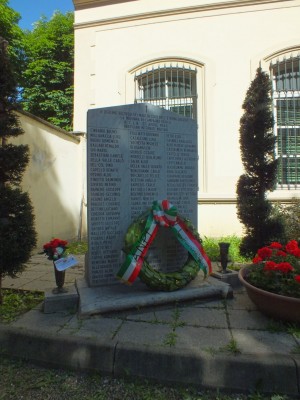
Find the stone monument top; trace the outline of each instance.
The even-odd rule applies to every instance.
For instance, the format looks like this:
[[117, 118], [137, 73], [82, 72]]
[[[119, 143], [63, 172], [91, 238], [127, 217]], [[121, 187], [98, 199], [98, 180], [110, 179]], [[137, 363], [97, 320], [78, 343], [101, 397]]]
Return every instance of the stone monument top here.
[[[89, 286], [99, 286], [117, 282], [115, 276], [122, 262], [124, 255], [122, 251], [124, 236], [131, 222], [150, 208], [154, 200], [168, 199], [175, 205], [181, 215], [189, 219], [197, 227], [198, 156], [197, 147], [197, 126], [195, 121], [150, 104], [128, 105], [89, 110], [88, 115], [87, 173], [88, 193], [88, 229], [89, 245], [88, 266], [85, 271]], [[168, 232], [163, 232], [153, 245], [153, 252], [149, 256], [152, 262], [162, 268], [174, 270], [182, 265], [182, 259], [186, 254]]]

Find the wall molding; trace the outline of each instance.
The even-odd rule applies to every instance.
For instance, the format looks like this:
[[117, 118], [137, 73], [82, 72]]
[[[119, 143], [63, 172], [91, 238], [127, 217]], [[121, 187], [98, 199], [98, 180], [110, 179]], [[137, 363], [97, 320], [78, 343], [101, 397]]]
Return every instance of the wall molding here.
[[290, 53], [295, 53], [293, 52], [299, 53], [300, 51], [300, 46], [298, 43], [297, 45], [285, 47], [266, 56], [264, 59], [265, 62], [268, 62], [275, 58], [280, 58], [278, 57], [284, 56]]
[[137, 71], [144, 69], [150, 66], [158, 64], [171, 63], [180, 63], [189, 65], [193, 65], [193, 66], [198, 68], [202, 68], [204, 67], [204, 63], [199, 62], [193, 59], [180, 57], [172, 56], [168, 57], [162, 57], [148, 60], [145, 62], [137, 65], [132, 68], [127, 72], [131, 74], [132, 74], [136, 72]]
[[[198, 198], [198, 205], [228, 205], [232, 204], [236, 205], [237, 203], [237, 199], [235, 198], [230, 198], [213, 197], [209, 198]], [[300, 197], [296, 195], [300, 192], [297, 193], [295, 192], [293, 197], [273, 197], [268, 199], [271, 203], [290, 204], [292, 203], [294, 198], [298, 198]]]
[[[123, 23], [143, 20], [157, 18], [173, 16], [190, 14], [208, 11], [213, 11], [230, 9], [234, 8], [254, 6], [256, 5], [260, 6], [270, 4], [293, 2], [295, 0], [234, 0], [220, 3], [207, 4], [195, 6], [174, 8], [165, 10], [155, 11], [129, 15], [125, 16], [96, 20], [87, 22], [77, 23], [74, 24], [74, 29], [78, 29], [103, 26], [106, 25]], [[85, 5], [80, 8], [79, 1], [74, 0], [75, 6], [75, 11], [78, 11], [83, 8], [89, 8], [106, 5], [111, 5], [117, 3], [127, 2], [129, 0], [113, 1], [82, 1]]]

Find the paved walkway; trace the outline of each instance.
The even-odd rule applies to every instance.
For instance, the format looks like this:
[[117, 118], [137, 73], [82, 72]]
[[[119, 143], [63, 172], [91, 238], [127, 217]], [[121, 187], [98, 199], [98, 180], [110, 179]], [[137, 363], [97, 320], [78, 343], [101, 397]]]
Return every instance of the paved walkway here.
[[[170, 383], [194, 384], [201, 387], [237, 391], [250, 391], [257, 390], [267, 393], [289, 394], [300, 398], [300, 338], [291, 331], [280, 331], [280, 325], [258, 312], [248, 298], [243, 289], [234, 290], [234, 299], [204, 299], [182, 303], [94, 316], [86, 319], [80, 319], [77, 314], [66, 311], [47, 314], [42, 311], [42, 305], [30, 311], [9, 325], [0, 324], [0, 346], [9, 354], [52, 365], [78, 369], [95, 370], [118, 377], [138, 377]], [[4, 278], [3, 286], [28, 290], [52, 290], [54, 286], [53, 264], [43, 255], [36, 255], [29, 261], [27, 270], [17, 279]], [[66, 270], [66, 284], [72, 291], [75, 279], [82, 278], [84, 257], [79, 255], [80, 265]]]

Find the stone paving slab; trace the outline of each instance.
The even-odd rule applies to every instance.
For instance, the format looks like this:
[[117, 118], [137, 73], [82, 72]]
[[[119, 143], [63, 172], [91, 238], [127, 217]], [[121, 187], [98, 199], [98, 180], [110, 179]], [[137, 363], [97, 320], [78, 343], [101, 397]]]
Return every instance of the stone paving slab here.
[[68, 324], [59, 331], [59, 334], [62, 335], [72, 336], [77, 338], [100, 339], [111, 345], [116, 345], [118, 341], [117, 338], [117, 334], [122, 324], [122, 321], [111, 319], [106, 318], [103, 320], [92, 320], [91, 323], [83, 326], [80, 324], [81, 320], [79, 320], [78, 326], [73, 326], [73, 328]]
[[240, 349], [242, 353], [266, 355], [275, 354], [281, 354], [292, 355], [292, 352], [295, 348], [296, 342], [292, 335], [287, 334], [283, 333], [269, 333], [271, 332], [249, 329], [232, 329], [232, 335], [237, 345], [238, 349]]
[[[52, 261], [48, 260], [45, 255], [35, 254], [25, 265], [25, 270], [16, 278], [11, 278], [7, 276], [4, 278], [2, 284], [3, 288], [10, 288], [28, 290], [34, 290], [43, 291], [53, 289], [55, 285], [54, 267]], [[84, 272], [84, 255], [76, 255], [79, 264], [66, 270], [65, 279], [66, 284], [74, 284], [76, 279], [83, 276]]]
[[118, 343], [134, 343], [151, 347], [156, 346], [164, 346], [172, 329], [169, 325], [163, 324], [154, 324], [142, 322], [124, 321], [117, 334]]
[[[224, 309], [224, 299], [215, 299], [209, 298], [211, 299], [202, 299], [190, 302], [184, 303], [182, 304], [184, 307], [185, 303], [187, 307], [202, 308], [217, 309]], [[226, 304], [228, 304], [227, 302], [231, 302], [230, 303], [234, 300], [230, 297], [228, 298], [227, 298]]]
[[190, 348], [199, 349], [209, 354], [210, 355], [221, 354], [222, 352], [226, 352], [226, 348], [229, 344], [232, 339], [232, 336], [230, 330], [226, 328], [221, 329], [217, 329], [206, 327], [201, 327], [197, 328], [190, 326], [186, 327], [178, 327], [175, 331], [176, 336], [174, 341], [176, 349], [185, 348]]
[[[258, 387], [261, 392], [287, 394], [300, 398], [300, 339], [290, 331], [272, 333], [271, 329], [275, 322], [262, 315], [250, 301], [244, 290], [236, 290], [233, 297], [183, 299], [164, 304], [153, 304], [143, 308], [124, 309], [82, 319], [79, 315], [68, 312], [43, 313], [40, 305], [8, 325], [0, 324], [0, 348], [8, 354], [44, 363], [48, 366], [64, 367], [95, 371], [118, 377], [131, 376], [157, 380], [161, 382], [191, 384], [207, 388], [216, 388], [234, 391], [255, 391]], [[12, 280], [5, 279], [5, 288], [13, 282], [14, 287], [27, 285], [42, 291], [47, 284], [52, 290], [54, 286], [53, 266], [44, 256], [40, 256], [29, 262], [28, 271], [32, 278], [33, 269], [37, 271], [36, 278], [32, 280], [23, 277]], [[83, 269], [80, 265], [76, 270], [65, 272], [71, 282], [77, 276], [82, 276]], [[212, 281], [206, 280], [205, 285], [211, 285]], [[130, 291], [132, 289], [124, 286], [124, 290]]]
[[226, 303], [226, 307], [227, 307], [229, 311], [231, 309], [252, 311], [257, 309], [253, 302], [252, 303], [245, 291], [245, 290], [234, 291], [234, 296], [231, 300]]
[[24, 330], [30, 330], [34, 329], [35, 332], [42, 334], [43, 332], [52, 333], [56, 333], [60, 331], [69, 322], [72, 317], [69, 313], [65, 312], [56, 313], [50, 314], [44, 314], [41, 309], [34, 309], [21, 316], [17, 321], [11, 323], [10, 326], [13, 328], [18, 328]]
[[258, 311], [254, 310], [249, 310], [251, 311], [246, 310], [238, 309], [240, 310], [233, 309], [229, 309], [228, 314], [229, 322], [232, 329], [236, 328], [245, 329], [262, 329], [267, 330], [270, 325], [270, 319], [266, 317]]
[[126, 320], [132, 320], [138, 322], [138, 321], [145, 322], [154, 323], [167, 324], [173, 322], [173, 317], [174, 311], [171, 307], [171, 309], [163, 310], [155, 309], [157, 310], [149, 310], [149, 312], [140, 312], [130, 313], [126, 316]]
[[208, 308], [204, 308], [200, 309], [200, 308], [193, 307], [191, 308], [180, 308], [180, 315], [179, 319], [186, 325], [191, 325], [197, 327], [224, 328], [228, 328], [227, 316], [224, 309], [216, 309], [212, 310]]

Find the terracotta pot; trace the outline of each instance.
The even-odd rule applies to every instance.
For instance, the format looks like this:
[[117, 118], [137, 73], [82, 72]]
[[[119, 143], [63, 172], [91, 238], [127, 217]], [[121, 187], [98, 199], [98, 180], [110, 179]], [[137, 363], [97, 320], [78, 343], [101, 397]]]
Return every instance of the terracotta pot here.
[[292, 297], [284, 296], [269, 292], [258, 288], [252, 285], [245, 279], [250, 268], [248, 267], [243, 267], [239, 272], [239, 279], [242, 284], [245, 288], [250, 299], [262, 313], [275, 319], [279, 319], [284, 321], [293, 322], [300, 322], [300, 298], [296, 298]]

